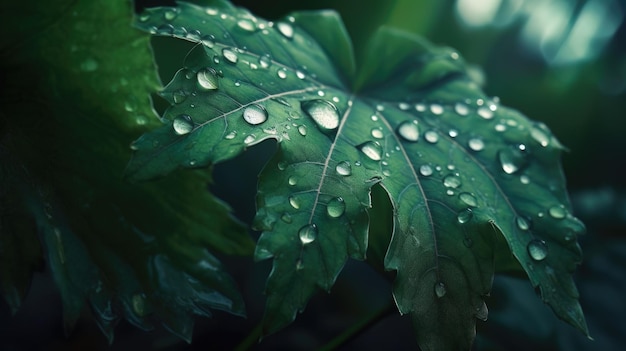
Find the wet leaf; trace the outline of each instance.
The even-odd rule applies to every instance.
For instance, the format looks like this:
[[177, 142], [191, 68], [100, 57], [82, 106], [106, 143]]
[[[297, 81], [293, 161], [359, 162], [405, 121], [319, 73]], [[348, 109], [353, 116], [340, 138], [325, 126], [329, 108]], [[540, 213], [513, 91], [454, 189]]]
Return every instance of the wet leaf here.
[[[363, 259], [367, 249], [372, 186], [380, 183], [393, 205], [394, 231], [385, 259], [385, 268], [397, 271], [394, 296], [400, 312], [412, 314], [422, 349], [469, 349], [475, 334], [475, 319], [488, 319], [484, 297], [489, 293], [494, 271], [524, 270], [558, 316], [587, 333], [571, 274], [582, 256], [575, 237], [585, 231], [581, 222], [571, 215], [559, 159], [562, 147], [547, 127], [501, 105], [497, 98], [487, 97], [468, 76], [463, 59], [453, 50], [434, 46], [410, 34], [382, 27], [371, 40], [361, 67], [356, 67], [349, 38], [337, 14], [327, 11], [296, 13], [271, 23], [220, 1], [215, 7], [203, 8], [181, 2], [177, 8], [154, 8], [139, 16], [138, 27], [155, 34], [196, 42], [181, 68], [160, 94], [172, 104], [164, 115], [166, 125], [145, 134], [132, 144], [136, 151], [126, 172], [132, 179], [152, 179], [183, 167], [208, 165], [233, 157], [265, 139], [278, 140], [278, 150], [260, 175], [255, 227], [263, 232], [256, 247], [256, 260], [274, 259], [266, 290], [268, 297], [264, 323], [266, 333], [276, 331], [292, 321], [318, 287], [329, 291], [348, 257]], [[373, 245], [386, 245], [382, 235]], [[386, 251], [378, 246], [374, 252]]]

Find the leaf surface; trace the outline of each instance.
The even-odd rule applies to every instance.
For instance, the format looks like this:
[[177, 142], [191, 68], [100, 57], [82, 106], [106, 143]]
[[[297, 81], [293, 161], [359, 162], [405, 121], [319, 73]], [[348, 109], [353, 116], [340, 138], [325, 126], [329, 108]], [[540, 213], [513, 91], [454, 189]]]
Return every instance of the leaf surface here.
[[[149, 45], [149, 36], [133, 28], [131, 3], [125, 1], [59, 1], [37, 4], [3, 3], [1, 22], [9, 27], [21, 28], [20, 36], [2, 38], [7, 89], [2, 92], [2, 147], [2, 189], [10, 189], [8, 196], [1, 197], [2, 215], [0, 248], [2, 252], [2, 288], [13, 309], [18, 307], [13, 291], [23, 292], [30, 275], [20, 272], [5, 276], [7, 266], [26, 270], [37, 263], [39, 244], [33, 232], [38, 232], [42, 250], [62, 297], [66, 329], [70, 330], [87, 303], [97, 322], [111, 342], [115, 324], [124, 318], [143, 329], [151, 329], [156, 321], [189, 342], [193, 328], [193, 315], [210, 315], [213, 308], [244, 315], [243, 302], [236, 286], [212, 252], [241, 255], [252, 254], [253, 243], [242, 225], [230, 216], [228, 207], [208, 193], [209, 173], [189, 172], [147, 184], [132, 184], [123, 180], [123, 171], [131, 152], [128, 144], [142, 132], [162, 124], [151, 107], [150, 94], [160, 88]], [[25, 218], [36, 228], [20, 226], [19, 220]], [[29, 230], [30, 236], [20, 234]]]
[[133, 143], [135, 153], [126, 173], [135, 180], [160, 177], [176, 169], [207, 165], [227, 159], [266, 139], [278, 140], [278, 150], [260, 175], [255, 227], [263, 231], [254, 254], [258, 260], [273, 258], [273, 268], [267, 282], [267, 305], [264, 323], [266, 333], [274, 331], [291, 322], [317, 288], [329, 291], [348, 257], [363, 259], [367, 250], [371, 186], [381, 184], [393, 204], [394, 231], [385, 259], [386, 267], [397, 271], [394, 294], [400, 313], [412, 313], [418, 339], [424, 349], [469, 349], [475, 333], [475, 320], [488, 318], [484, 297], [489, 293], [494, 270], [524, 269], [533, 284], [560, 317], [587, 333], [570, 274], [582, 257], [575, 237], [585, 229], [571, 214], [558, 157], [563, 148], [545, 126], [499, 104], [496, 98], [488, 98], [468, 76], [462, 58], [451, 49], [436, 47], [413, 35], [382, 27], [371, 40], [363, 66], [356, 68], [349, 39], [338, 15], [328, 11], [296, 13], [271, 23], [230, 5], [204, 8], [180, 2], [177, 8], [153, 8], [139, 17], [138, 26], [157, 35], [171, 36], [197, 43], [176, 75], [160, 94], [172, 104], [164, 116], [169, 124], [145, 134]]

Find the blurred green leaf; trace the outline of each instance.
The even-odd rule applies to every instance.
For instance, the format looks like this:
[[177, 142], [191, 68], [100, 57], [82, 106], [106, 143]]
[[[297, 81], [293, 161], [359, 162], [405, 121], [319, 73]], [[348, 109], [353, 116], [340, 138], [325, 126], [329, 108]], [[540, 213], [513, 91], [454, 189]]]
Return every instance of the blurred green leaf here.
[[[194, 168], [231, 158], [265, 139], [277, 139], [279, 148], [260, 176], [255, 227], [263, 231], [254, 254], [258, 260], [275, 258], [267, 284], [268, 299], [264, 323], [266, 332], [276, 331], [292, 321], [318, 287], [329, 291], [348, 256], [363, 260], [367, 247], [371, 186], [381, 184], [393, 204], [394, 230], [384, 266], [398, 271], [394, 293], [399, 310], [414, 317], [418, 339], [423, 349], [468, 349], [474, 337], [475, 318], [487, 319], [487, 308], [482, 298], [489, 293], [494, 270], [524, 269], [546, 303], [563, 319], [587, 333], [571, 274], [582, 257], [576, 238], [585, 228], [571, 213], [559, 160], [562, 147], [545, 125], [531, 121], [486, 96], [468, 76], [464, 62], [455, 51], [434, 46], [406, 32], [382, 27], [372, 38], [361, 67], [355, 68], [350, 41], [337, 14], [327, 11], [294, 13], [272, 24], [228, 4], [204, 8], [181, 2], [177, 8], [154, 8], [140, 15], [138, 25], [146, 31], [198, 43], [162, 94], [171, 104], [164, 117], [169, 123], [142, 136], [131, 145], [136, 150], [127, 172], [134, 180], [160, 177], [178, 168]], [[377, 238], [373, 245], [386, 242]]]
[[[129, 142], [142, 132], [162, 124], [152, 109], [150, 94], [159, 88], [148, 36], [132, 28], [132, 9], [129, 1], [59, 1], [38, 4], [6, 3], [2, 5], [0, 23], [21, 28], [20, 36], [5, 36], [1, 42], [6, 87], [2, 94], [2, 141], [3, 188], [12, 186], [13, 196], [2, 198], [2, 207], [24, 216], [2, 220], [2, 250], [14, 250], [27, 246], [27, 253], [11, 263], [27, 270], [37, 258], [35, 241], [27, 236], [16, 237], [25, 215], [36, 223], [45, 256], [63, 299], [66, 326], [68, 331], [79, 316], [84, 304], [88, 302], [101, 329], [111, 341], [114, 327], [122, 317], [144, 329], [151, 329], [154, 321], [160, 321], [173, 332], [189, 341], [193, 325], [192, 314], [209, 315], [213, 308], [244, 315], [243, 303], [235, 284], [209, 250], [238, 255], [250, 255], [254, 246], [244, 227], [229, 214], [229, 208], [206, 191], [211, 176], [206, 172], [186, 172], [161, 181], [143, 184], [130, 184], [122, 179], [125, 164], [130, 156]], [[23, 291], [23, 277], [16, 276], [14, 289]], [[14, 309], [17, 299], [7, 296]], [[7, 289], [3, 274], [3, 289]]]

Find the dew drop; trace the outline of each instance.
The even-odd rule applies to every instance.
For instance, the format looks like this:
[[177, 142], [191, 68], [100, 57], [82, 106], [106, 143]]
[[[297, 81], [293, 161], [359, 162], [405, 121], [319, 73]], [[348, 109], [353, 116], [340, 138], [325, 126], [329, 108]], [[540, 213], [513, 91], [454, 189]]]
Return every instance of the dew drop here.
[[286, 70], [281, 68], [277, 72], [278, 77], [282, 79], [285, 79], [287, 77], [287, 73]]
[[450, 188], [457, 188], [461, 185], [461, 181], [459, 177], [453, 174], [448, 174], [450, 175], [445, 176], [443, 180], [443, 183], [445, 187]]
[[563, 206], [552, 206], [548, 211], [549, 215], [556, 219], [564, 219], [567, 213]]
[[459, 199], [464, 203], [469, 206], [473, 207], [477, 207], [477, 202], [475, 197], [471, 194], [467, 192], [464, 192], [459, 194]]
[[442, 282], [437, 282], [435, 285], [434, 290], [437, 297], [440, 298], [444, 297], [446, 295], [447, 291], [445, 284]]
[[265, 55], [259, 58], [259, 63], [261, 67], [267, 69], [271, 64], [271, 60], [269, 56]]
[[426, 105], [421, 103], [419, 103], [415, 105], [415, 107], [416, 111], [421, 112], [427, 111], [426, 110]]
[[480, 151], [484, 149], [485, 145], [482, 139], [477, 138], [473, 138], [468, 141], [468, 145], [471, 150], [476, 151]]
[[333, 218], [337, 218], [343, 215], [345, 211], [346, 207], [344, 199], [341, 197], [338, 197], [331, 199], [327, 205], [327, 215]]
[[172, 97], [175, 104], [179, 104], [183, 102], [187, 99], [187, 97], [186, 93], [182, 90], [179, 90], [172, 93]]
[[398, 108], [401, 110], [405, 111], [409, 109], [410, 107], [410, 105], [408, 103], [402, 102], [400, 104], [399, 102]]
[[226, 134], [224, 138], [228, 140], [231, 140], [235, 138], [237, 134], [237, 132], [235, 131], [231, 131], [230, 133]]
[[517, 227], [521, 230], [526, 231], [530, 229], [530, 222], [526, 219], [522, 217], [518, 217], [515, 219]]
[[249, 32], [253, 32], [257, 29], [256, 28], [253, 22], [249, 20], [245, 19], [241, 19], [237, 22], [237, 26], [244, 31]]
[[191, 132], [193, 128], [193, 122], [192, 118], [188, 115], [184, 114], [182, 114], [174, 118], [172, 125], [173, 128], [175, 133], [179, 135], [183, 135], [187, 134]]
[[462, 224], [469, 222], [472, 219], [473, 215], [473, 211], [469, 208], [466, 209], [461, 211], [457, 214], [457, 221]]
[[317, 226], [314, 224], [309, 224], [304, 226], [299, 230], [298, 234], [301, 241], [303, 245], [305, 245], [310, 243], [316, 240], [318, 232]]
[[438, 104], [431, 104], [430, 107], [431, 112], [436, 115], [441, 115], [444, 111], [444, 107]]
[[398, 126], [397, 131], [400, 136], [405, 140], [411, 142], [417, 142], [419, 138], [418, 122], [415, 120], [412, 121], [407, 121], [403, 122]]
[[437, 143], [439, 139], [439, 136], [436, 131], [434, 131], [430, 130], [430, 131], [425, 132], [424, 137], [426, 141], [432, 144]]
[[283, 213], [282, 217], [281, 215], [281, 220], [284, 222], [289, 224], [292, 223], [292, 218], [290, 214], [288, 213]]
[[523, 184], [529, 184], [530, 182], [530, 178], [526, 175], [521, 175], [520, 178], [520, 182]]
[[458, 131], [454, 129], [450, 129], [448, 133], [450, 137], [455, 138], [458, 136]]
[[426, 164], [421, 166], [419, 170], [421, 175], [424, 176], [429, 176], [433, 174], [433, 170], [431, 166]]
[[209, 90], [215, 90], [219, 88], [219, 83], [217, 73], [214, 68], [205, 68], [198, 71], [196, 75], [197, 83], [198, 87], [202, 90], [208, 91]]
[[138, 19], [139, 19], [140, 22], [147, 22], [150, 18], [151, 17], [149, 13], [143, 13], [141, 14], [140, 14]]
[[238, 56], [235, 51], [232, 50], [227, 48], [224, 48], [222, 51], [222, 55], [228, 62], [233, 64], [237, 63], [238, 59]]
[[306, 77], [304, 73], [298, 70], [297, 72], [296, 70], [296, 74], [297, 78], [301, 79], [305, 79], [305, 77]]
[[255, 141], [256, 140], [256, 136], [253, 134], [248, 135], [244, 140], [244, 143], [247, 144], [249, 144]]
[[163, 24], [157, 28], [157, 33], [164, 35], [172, 34], [174, 31], [174, 27], [170, 24]]
[[215, 38], [211, 35], [207, 36], [204, 36], [201, 41], [203, 45], [209, 48], [213, 48], [215, 44]]
[[325, 100], [315, 99], [315, 100], [302, 101], [301, 106], [302, 110], [313, 119], [320, 128], [325, 131], [330, 131], [336, 129], [339, 124], [339, 113], [335, 105]]
[[169, 9], [171, 10], [166, 10], [164, 13], [164, 19], [168, 21], [170, 21], [174, 20], [177, 16], [178, 14], [176, 9]]
[[523, 168], [527, 163], [526, 153], [524, 152], [525, 148], [521, 145], [517, 147], [511, 147], [503, 149], [498, 152], [498, 159], [502, 169], [505, 173], [509, 174], [513, 174]]
[[492, 119], [494, 115], [494, 112], [490, 109], [487, 107], [483, 106], [478, 108], [477, 112], [479, 116], [485, 119]]
[[377, 161], [381, 160], [382, 158], [382, 146], [376, 141], [368, 141], [358, 146], [358, 147], [366, 156], [372, 160]]
[[505, 124], [499, 123], [494, 126], [494, 129], [499, 132], [503, 132], [506, 131], [507, 128]]
[[548, 134], [538, 126], [536, 125], [535, 125], [531, 128], [530, 133], [532, 138], [536, 141], [543, 147], [544, 147], [548, 146], [550, 138]]
[[295, 186], [297, 183], [297, 178], [294, 176], [292, 176], [288, 178], [288, 184], [292, 186]]
[[294, 196], [290, 196], [288, 200], [289, 200], [290, 205], [295, 209], [299, 209], [300, 207], [300, 203], [298, 199]]
[[540, 261], [544, 260], [547, 256], [548, 254], [548, 250], [546, 245], [544, 241], [536, 239], [532, 239], [527, 246], [527, 249], [528, 253], [532, 259], [536, 261]]
[[252, 125], [258, 125], [266, 121], [268, 117], [268, 114], [266, 110], [263, 106], [257, 104], [253, 104], [245, 108], [243, 112], [243, 117], [246, 122]]
[[336, 165], [335, 169], [337, 173], [338, 174], [342, 176], [350, 176], [352, 173], [352, 169], [351, 164], [347, 161], [341, 161]]
[[371, 136], [377, 139], [382, 139], [383, 137], [383, 132], [381, 128], [373, 128], [371, 131]]
[[307, 135], [307, 127], [304, 125], [299, 125], [301, 126], [297, 126], [299, 127], [297, 128], [300, 135], [305, 136]]
[[286, 38], [288, 39], [292, 39], [294, 34], [294, 31], [293, 26], [288, 23], [284, 22], [277, 22], [276, 27], [281, 34]]
[[459, 102], [455, 106], [455, 112], [459, 115], [461, 116], [465, 116], [469, 113], [469, 109], [467, 105]]

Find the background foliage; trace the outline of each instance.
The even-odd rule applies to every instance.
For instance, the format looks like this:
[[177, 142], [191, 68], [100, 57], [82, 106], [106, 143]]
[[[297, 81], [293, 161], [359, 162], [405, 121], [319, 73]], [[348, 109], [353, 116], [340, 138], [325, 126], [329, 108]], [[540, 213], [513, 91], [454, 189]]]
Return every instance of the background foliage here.
[[[508, 25], [485, 25], [480, 28], [464, 25], [456, 9], [459, 2], [427, 2], [399, 1], [391, 2], [321, 1], [298, 3], [300, 8], [337, 8], [343, 16], [347, 26], [358, 47], [380, 23], [388, 23], [422, 34], [434, 42], [456, 47], [467, 60], [481, 66], [487, 94], [499, 96], [503, 102], [548, 125], [570, 151], [563, 156], [564, 166], [575, 209], [574, 213], [587, 223], [589, 235], [582, 241], [586, 259], [577, 276], [581, 299], [595, 344], [583, 339], [571, 328], [555, 320], [550, 311], [536, 298], [526, 282], [508, 278], [497, 279], [492, 293], [490, 320], [479, 333], [478, 349], [552, 349], [559, 345], [564, 349], [615, 349], [625, 333], [623, 324], [615, 323], [626, 311], [622, 298], [626, 285], [620, 266], [626, 261], [624, 234], [626, 215], [625, 181], [617, 171], [623, 158], [625, 122], [626, 55], [623, 44], [626, 40], [623, 20], [603, 50], [597, 49], [598, 56], [564, 64], [555, 62], [527, 45], [520, 45], [520, 35], [527, 20], [519, 19]], [[269, 337], [258, 349], [270, 349], [280, 344], [288, 348], [323, 344], [343, 329], [385, 305], [389, 287], [373, 273], [358, 263], [348, 265], [330, 296], [318, 296], [309, 305], [307, 312], [281, 336]], [[50, 276], [38, 276], [22, 310], [12, 319], [7, 306], [3, 305], [1, 342], [8, 347], [21, 348], [27, 345], [38, 347], [74, 345], [103, 347], [105, 340], [87, 319], [79, 319], [78, 329], [67, 341], [61, 336], [60, 298], [50, 287]], [[193, 348], [220, 342], [223, 347], [231, 347], [249, 333], [262, 311], [262, 296], [257, 289], [262, 286], [267, 267], [254, 267], [250, 262], [226, 258], [228, 265], [237, 267], [233, 272], [248, 301], [249, 319], [245, 322], [221, 313], [216, 320], [198, 319]], [[252, 202], [239, 200], [254, 198], [255, 175], [264, 162], [262, 155], [274, 146], [267, 144], [230, 162], [217, 167], [215, 192], [233, 206], [243, 221], [250, 223], [254, 210]], [[390, 317], [350, 344], [350, 348], [383, 346], [410, 349], [415, 347], [408, 320], [398, 317]], [[138, 334], [136, 329], [123, 323], [118, 330], [118, 347], [130, 346], [137, 342], [157, 348], [184, 348], [181, 343], [159, 330], [150, 334]], [[295, 9], [293, 3], [285, 1], [259, 2], [239, 2], [258, 15], [268, 18], [276, 18]], [[32, 70], [23, 74], [28, 78], [13, 91], [31, 91], [43, 85]], [[567, 2], [575, 8], [572, 18], [583, 12], [584, 4], [598, 1]], [[389, 329], [399, 334], [397, 340], [383, 339]], [[166, 80], [171, 76], [165, 61], [160, 66]], [[5, 68], [10, 58], [9, 52], [2, 52], [2, 63]], [[179, 65], [182, 57], [171, 57], [171, 65]], [[624, 2], [606, 2], [616, 4], [623, 12]], [[27, 36], [15, 42], [30, 43]], [[533, 1], [524, 1], [525, 6], [533, 8]], [[9, 26], [6, 33], [14, 33], [16, 29]], [[38, 257], [34, 252], [22, 257]], [[35, 341], [31, 335], [40, 335]]]

